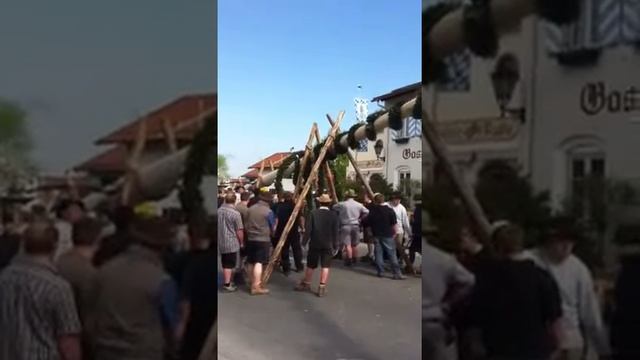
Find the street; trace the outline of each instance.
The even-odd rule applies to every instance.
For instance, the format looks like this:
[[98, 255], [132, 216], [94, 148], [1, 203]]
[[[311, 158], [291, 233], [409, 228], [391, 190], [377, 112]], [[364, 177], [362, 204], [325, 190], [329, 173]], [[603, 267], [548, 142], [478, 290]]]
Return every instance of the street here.
[[[235, 293], [219, 293], [219, 322], [218, 336], [220, 360], [300, 359], [311, 360], [352, 360], [421, 359], [421, 278], [410, 276], [404, 281], [391, 281], [389, 272], [384, 279], [376, 278], [374, 268], [366, 263], [359, 263], [353, 268], [344, 267], [342, 261], [334, 260], [329, 280], [327, 296], [319, 299], [315, 294], [294, 292], [293, 288], [302, 275], [294, 272], [287, 278], [280, 272], [275, 271], [267, 287], [272, 291], [270, 295], [254, 297], [248, 294], [246, 287], [242, 287]], [[317, 288], [319, 275], [318, 270], [314, 277], [313, 290]]]

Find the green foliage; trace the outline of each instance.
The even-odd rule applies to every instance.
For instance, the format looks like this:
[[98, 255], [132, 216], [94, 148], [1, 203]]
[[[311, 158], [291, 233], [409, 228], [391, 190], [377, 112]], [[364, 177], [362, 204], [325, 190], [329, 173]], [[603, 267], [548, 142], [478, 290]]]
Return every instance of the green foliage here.
[[536, 193], [528, 179], [519, 175], [517, 170], [504, 161], [488, 161], [479, 172], [475, 190], [476, 195], [490, 221], [505, 220], [521, 225], [525, 230], [527, 236], [526, 244], [530, 246], [535, 244], [539, 239], [540, 231], [548, 222], [551, 216], [550, 197], [548, 192]]
[[466, 214], [461, 202], [457, 199], [455, 190], [451, 183], [447, 181], [440, 181], [434, 184], [425, 186], [423, 190], [423, 206], [429, 216], [432, 225], [438, 229], [438, 236], [434, 239], [435, 245], [440, 247], [448, 251], [453, 252], [457, 250], [460, 230], [465, 226], [466, 220]]
[[185, 170], [183, 176], [183, 183], [179, 196], [181, 203], [183, 209], [189, 219], [196, 219], [205, 213], [203, 196], [200, 190], [203, 176], [207, 172], [210, 165], [211, 152], [215, 151], [217, 144], [217, 113], [212, 117], [207, 119], [204, 126], [195, 136], [187, 157]]
[[217, 157], [217, 175], [219, 179], [227, 179], [229, 176], [228, 158], [224, 155], [218, 154]]
[[357, 191], [358, 189], [350, 186], [350, 182], [347, 178], [347, 169], [349, 164], [349, 160], [346, 154], [339, 155], [333, 162], [329, 163], [334, 176], [335, 182], [335, 186], [337, 194], [340, 199], [343, 195], [348, 189], [352, 189]]
[[382, 175], [378, 174], [372, 174], [369, 179], [369, 184], [371, 188], [374, 193], [379, 193], [384, 194], [385, 198], [389, 198], [391, 194], [392, 194], [394, 190], [392, 184], [388, 183], [386, 179]]
[[18, 106], [6, 101], [0, 100], [0, 188], [17, 186], [20, 181], [28, 177], [35, 172], [35, 167], [32, 162], [30, 157], [30, 153], [32, 146], [30, 134], [28, 128], [28, 121], [26, 112]]

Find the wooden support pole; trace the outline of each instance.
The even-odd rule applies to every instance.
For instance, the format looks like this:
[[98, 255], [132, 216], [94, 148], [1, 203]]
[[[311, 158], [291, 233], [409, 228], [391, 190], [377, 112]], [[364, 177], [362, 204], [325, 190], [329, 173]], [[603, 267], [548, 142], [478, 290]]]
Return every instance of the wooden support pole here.
[[[374, 194], [368, 182], [360, 170], [358, 164], [353, 156], [350, 151], [347, 151], [346, 155], [354, 168], [357, 177], [362, 183], [365, 189], [370, 200], [373, 201]], [[331, 117], [327, 114], [327, 119], [331, 126], [333, 126], [334, 122]]]
[[140, 121], [136, 138], [131, 154], [127, 162], [127, 171], [126, 178], [122, 194], [122, 205], [129, 205], [134, 189], [137, 185], [138, 181], [139, 161], [146, 145], [147, 135], [147, 119], [145, 118]]
[[470, 185], [459, 176], [450, 158], [447, 146], [441, 138], [434, 123], [430, 120], [428, 115], [423, 112], [422, 127], [422, 134], [426, 139], [436, 159], [443, 166], [443, 170], [451, 180], [456, 190], [460, 196], [474, 224], [474, 231], [485, 245], [490, 245], [490, 239], [491, 227], [479, 203], [476, 198]]
[[310, 133], [309, 132], [308, 140], [305, 146], [305, 151], [302, 160], [301, 159], [300, 173], [296, 182], [294, 194], [294, 199], [297, 199], [303, 185], [303, 177], [308, 161], [312, 158], [313, 143], [314, 137], [317, 130], [317, 123], [313, 123]]
[[169, 119], [165, 117], [165, 118], [162, 119], [163, 130], [165, 138], [166, 141], [168, 146], [171, 153], [173, 153], [177, 152], [178, 148], [174, 129], [173, 128], [170, 123]]
[[318, 172], [330, 147], [334, 142], [337, 130], [344, 117], [344, 110], [338, 116], [336, 123], [332, 128], [322, 148], [318, 157], [315, 161], [308, 178], [297, 200], [293, 211], [272, 254], [269, 262], [263, 274], [262, 283], [266, 284], [268, 281], [280, 256], [282, 250], [290, 231], [291, 231], [305, 200], [305, 198], [318, 174]]
[[[324, 161], [323, 166], [325, 174], [325, 180], [327, 183], [332, 200], [334, 204], [338, 202], [337, 192], [335, 186], [335, 180], [328, 162]], [[321, 140], [320, 132], [316, 126], [315, 135], [316, 139], [320, 144]], [[339, 127], [338, 130], [339, 132]]]

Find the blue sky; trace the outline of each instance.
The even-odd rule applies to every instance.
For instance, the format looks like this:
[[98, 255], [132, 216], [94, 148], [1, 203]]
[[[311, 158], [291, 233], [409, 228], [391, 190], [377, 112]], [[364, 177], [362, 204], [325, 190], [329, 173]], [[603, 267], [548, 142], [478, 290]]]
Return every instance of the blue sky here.
[[5, 0], [0, 13], [0, 42], [2, 49], [0, 60], [0, 97], [21, 103], [29, 114], [30, 125], [36, 145], [34, 156], [43, 171], [59, 172], [87, 159], [101, 149], [94, 146], [93, 141], [136, 117], [187, 93], [215, 92], [217, 63], [216, 52], [216, 0], [122, 0], [100, 1], [72, 0]]
[[[392, 1], [388, 0], [331, 0], [315, 1], [275, 0], [270, 1], [230, 0], [218, 0], [218, 39], [219, 153], [228, 157], [231, 175], [236, 176], [243, 174], [249, 165], [274, 152], [303, 147], [312, 123], [317, 122], [324, 137], [329, 127], [324, 115], [328, 113], [335, 117], [340, 110], [346, 111], [343, 129], [355, 122], [353, 98], [360, 95], [368, 99], [421, 80], [421, 0]], [[370, 113], [378, 108], [375, 104], [369, 104]], [[358, 83], [364, 87], [360, 93], [357, 88]]]

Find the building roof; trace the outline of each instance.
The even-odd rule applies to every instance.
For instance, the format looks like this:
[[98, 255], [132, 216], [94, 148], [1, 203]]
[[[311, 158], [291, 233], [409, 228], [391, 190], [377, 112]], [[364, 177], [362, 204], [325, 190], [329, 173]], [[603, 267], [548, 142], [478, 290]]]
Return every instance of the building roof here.
[[128, 155], [127, 149], [125, 145], [116, 145], [102, 152], [74, 168], [74, 170], [98, 173], [122, 173], [126, 172], [126, 163]]
[[383, 101], [404, 95], [408, 93], [414, 92], [421, 88], [421, 81], [413, 84], [409, 85], [393, 90], [390, 92], [376, 97], [371, 100], [372, 102]]
[[248, 167], [250, 169], [255, 169], [259, 170], [263, 161], [264, 163], [265, 169], [269, 169], [272, 164], [274, 169], [278, 169], [281, 164], [284, 160], [292, 154], [289, 152], [277, 152], [263, 159]]
[[217, 94], [196, 94], [192, 95], [185, 95], [145, 115], [140, 119], [132, 122], [97, 140], [96, 144], [100, 145], [118, 143], [127, 143], [134, 142], [136, 138], [139, 125], [142, 120], [147, 120], [147, 140], [157, 140], [164, 139], [163, 126], [163, 119], [167, 119], [173, 128], [176, 129], [175, 135], [177, 140], [191, 140], [197, 132], [199, 128], [198, 122], [192, 121], [201, 114], [206, 111], [217, 107]]

